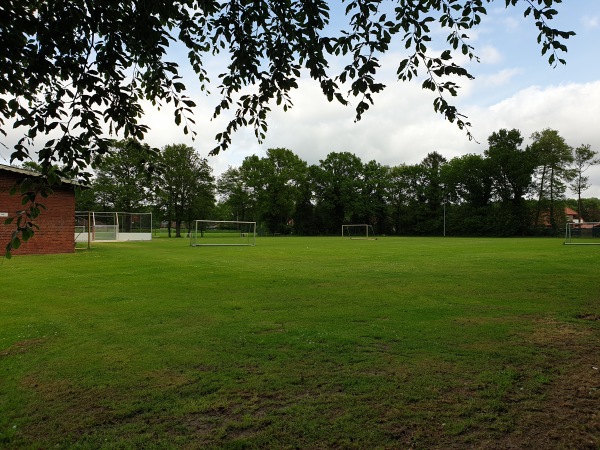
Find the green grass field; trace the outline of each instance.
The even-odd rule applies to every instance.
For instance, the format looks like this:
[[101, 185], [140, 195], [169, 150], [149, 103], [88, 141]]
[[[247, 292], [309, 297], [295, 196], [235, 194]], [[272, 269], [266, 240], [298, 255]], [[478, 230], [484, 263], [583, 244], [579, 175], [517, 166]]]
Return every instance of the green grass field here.
[[0, 448], [358, 448], [600, 448], [600, 288], [600, 246], [562, 246], [562, 239], [499, 239], [381, 238], [376, 241], [289, 237], [257, 239], [256, 247], [189, 247], [188, 239], [162, 239], [141, 243], [96, 244], [91, 251], [79, 250], [73, 255], [15, 257], [0, 264]]

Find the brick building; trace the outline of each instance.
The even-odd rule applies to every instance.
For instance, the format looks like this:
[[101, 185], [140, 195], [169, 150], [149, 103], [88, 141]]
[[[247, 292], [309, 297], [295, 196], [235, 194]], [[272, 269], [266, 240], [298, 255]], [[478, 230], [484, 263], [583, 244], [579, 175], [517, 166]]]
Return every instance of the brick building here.
[[[39, 200], [47, 209], [43, 210], [35, 222], [40, 228], [31, 239], [22, 243], [19, 249], [11, 251], [13, 255], [62, 253], [74, 253], [75, 203], [75, 184], [63, 180], [62, 186], [53, 187], [54, 193], [47, 198]], [[0, 255], [3, 255], [6, 247], [16, 226], [15, 222], [9, 225], [4, 224], [6, 218], [15, 216], [16, 211], [23, 209], [20, 195], [10, 195], [11, 188], [18, 182], [24, 178], [38, 176], [35, 172], [0, 164]]]

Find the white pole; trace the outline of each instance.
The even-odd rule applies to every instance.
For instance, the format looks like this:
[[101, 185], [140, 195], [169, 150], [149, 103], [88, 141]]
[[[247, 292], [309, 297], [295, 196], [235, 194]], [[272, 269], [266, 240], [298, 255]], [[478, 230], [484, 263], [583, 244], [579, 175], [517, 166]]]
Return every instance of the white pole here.
[[445, 238], [446, 234], [446, 201], [444, 198], [443, 209], [443, 235]]
[[87, 239], [87, 249], [89, 250], [91, 247], [91, 234], [92, 230], [91, 217], [91, 213], [92, 212], [88, 211], [87, 228], [88, 228]]

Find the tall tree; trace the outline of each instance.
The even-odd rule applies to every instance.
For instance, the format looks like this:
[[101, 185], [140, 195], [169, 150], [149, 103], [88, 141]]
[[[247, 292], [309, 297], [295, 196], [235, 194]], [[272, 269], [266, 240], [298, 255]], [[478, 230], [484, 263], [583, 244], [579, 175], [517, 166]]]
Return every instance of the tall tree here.
[[513, 221], [510, 214], [498, 214], [498, 206], [494, 201], [494, 180], [492, 174], [492, 165], [490, 159], [484, 156], [475, 154], [468, 154], [461, 157], [452, 158], [443, 168], [443, 177], [447, 186], [447, 205], [445, 215], [448, 230], [455, 234], [480, 236], [487, 235], [511, 235], [514, 231], [514, 226], [510, 226]]
[[267, 149], [266, 157], [260, 158], [254, 155], [245, 159], [240, 169], [242, 175], [247, 186], [251, 188], [257, 197], [258, 207], [261, 219], [272, 233], [288, 234], [292, 226], [291, 222], [299, 196], [299, 186], [307, 176], [307, 164], [289, 149], [281, 148]]
[[433, 151], [428, 154], [415, 168], [416, 182], [416, 198], [417, 202], [412, 204], [412, 208], [415, 210], [417, 222], [415, 223], [414, 230], [416, 234], [433, 234], [442, 233], [443, 221], [443, 205], [447, 198], [448, 192], [446, 180], [444, 178], [444, 167], [448, 162], [440, 153]]
[[217, 191], [220, 197], [220, 203], [226, 205], [230, 211], [230, 215], [222, 219], [229, 220], [248, 221], [254, 218], [251, 212], [255, 209], [256, 198], [252, 195], [251, 190], [246, 184], [243, 178], [240, 168], [229, 167], [217, 180]]
[[171, 222], [175, 222], [175, 237], [181, 237], [181, 225], [185, 220], [189, 226], [193, 220], [207, 217], [214, 205], [214, 179], [211, 168], [206, 159], [200, 158], [193, 148], [182, 144], [166, 145], [161, 151], [159, 162], [159, 174], [157, 184], [158, 204], [164, 219], [168, 221], [169, 235], [171, 237]]
[[[297, 87], [302, 69], [319, 84], [327, 100], [348, 104], [351, 97], [356, 97], [356, 116], [359, 120], [385, 86], [376, 79], [382, 56], [391, 49], [394, 39], [409, 51], [399, 62], [397, 72], [401, 82], [421, 78], [423, 88], [435, 92], [434, 110], [461, 128], [470, 127], [464, 116], [447, 99], [457, 94], [456, 77], [473, 78], [465, 68], [455, 63], [455, 57], [478, 59], [466, 31], [476, 28], [487, 13], [484, 5], [499, 0], [403, 1], [395, 8], [393, 2], [348, 0], [345, 8], [346, 24], [331, 26], [329, 4], [326, 0], [249, 2], [172, 0], [164, 1], [61, 0], [44, 2], [29, 0], [4, 0], [0, 5], [0, 38], [2, 57], [0, 67], [0, 133], [12, 127], [23, 132], [10, 158], [19, 162], [30, 158], [38, 136], [54, 133], [37, 154], [50, 186], [62, 176], [50, 169], [55, 163], [77, 172], [96, 162], [110, 147], [106, 130], [142, 140], [149, 127], [142, 122], [142, 102], [149, 101], [160, 106], [171, 102], [175, 107], [175, 122], [183, 125], [183, 132], [193, 132], [191, 112], [195, 104], [188, 96], [177, 63], [169, 59], [169, 46], [176, 42], [187, 48], [187, 56], [202, 89], [210, 89], [205, 59], [224, 51], [231, 61], [226, 70], [218, 76], [221, 98], [214, 110], [215, 117], [235, 110], [223, 132], [217, 134], [214, 154], [229, 147], [233, 133], [240, 127], [252, 126], [259, 141], [265, 136], [270, 105], [275, 102], [285, 110], [291, 107], [290, 92]], [[565, 62], [559, 57], [573, 32], [558, 30], [550, 26], [560, 0], [503, 0], [502, 4], [513, 7], [524, 5], [524, 15], [532, 18], [542, 50], [551, 65]], [[331, 57], [346, 57], [342, 64], [329, 67]], [[434, 22], [443, 30], [441, 34], [430, 28]], [[342, 66], [340, 73], [330, 68]]]
[[445, 198], [447, 191], [443, 174], [443, 168], [448, 161], [439, 153], [435, 151], [429, 153], [420, 164], [422, 171], [422, 181], [424, 189], [423, 193], [425, 202], [429, 207], [432, 212], [437, 212]]
[[489, 160], [491, 177], [493, 181], [493, 188], [496, 195], [502, 202], [512, 202], [516, 207], [522, 203], [531, 186], [533, 173], [535, 169], [535, 160], [529, 149], [521, 149], [523, 138], [519, 130], [515, 129], [501, 129], [491, 134], [488, 139], [488, 148], [484, 153]]
[[466, 203], [474, 208], [481, 208], [489, 205], [492, 198], [492, 180], [490, 176], [490, 165], [488, 160], [479, 155], [472, 154], [468, 154], [461, 157], [454, 158], [445, 165], [443, 177], [447, 185], [447, 194], [454, 202], [461, 203]]
[[152, 203], [152, 174], [157, 156], [156, 151], [134, 139], [113, 142], [110, 151], [98, 166], [96, 177], [93, 181], [91, 188], [95, 196], [96, 202], [103, 210], [133, 212], [141, 210]]
[[589, 177], [584, 175], [588, 168], [593, 165], [600, 164], [600, 158], [598, 158], [598, 152], [592, 150], [590, 145], [586, 144], [575, 148], [573, 152], [573, 158], [572, 173], [573, 177], [570, 186], [573, 193], [577, 194], [577, 210], [580, 221], [582, 217], [582, 209], [581, 194], [590, 187], [589, 181]]
[[532, 134], [531, 138], [533, 142], [530, 147], [537, 162], [537, 183], [538, 203], [536, 213], [535, 226], [538, 227], [546, 205], [548, 206], [548, 219], [551, 229], [556, 231], [558, 227], [556, 206], [557, 200], [563, 198], [566, 188], [566, 183], [572, 178], [572, 172], [568, 169], [573, 159], [572, 150], [556, 130], [546, 129]]
[[360, 200], [358, 194], [361, 188], [363, 176], [363, 163], [359, 157], [349, 152], [331, 152], [316, 168], [313, 174], [315, 186], [315, 194], [318, 212], [321, 218], [321, 223], [326, 233], [338, 233], [342, 224], [347, 223], [359, 212]]
[[488, 137], [488, 147], [484, 153], [489, 162], [490, 178], [493, 184], [493, 191], [496, 199], [500, 200], [500, 217], [503, 224], [500, 234], [505, 235], [524, 235], [530, 226], [529, 214], [525, 199], [532, 189], [533, 177], [537, 164], [536, 156], [529, 147], [522, 148], [523, 138], [520, 131], [516, 129], [501, 129]]
[[411, 221], [409, 217], [412, 211], [409, 206], [410, 203], [416, 203], [416, 195], [415, 190], [416, 184], [414, 175], [416, 166], [408, 166], [404, 164], [392, 167], [389, 172], [389, 179], [387, 196], [392, 224], [392, 230], [394, 234], [404, 233], [408, 231], [408, 225]]
[[382, 234], [387, 232], [388, 207], [388, 201], [387, 196], [390, 179], [389, 174], [390, 168], [373, 160], [363, 164], [362, 173], [362, 185], [360, 186], [358, 211], [354, 218], [356, 222], [365, 223], [372, 225], [376, 233]]
[[314, 235], [318, 234], [318, 228], [315, 216], [314, 191], [314, 180], [312, 176], [315, 166], [309, 166], [306, 170], [306, 176], [297, 184], [297, 200], [295, 210], [293, 217], [293, 229], [295, 234], [300, 235]]

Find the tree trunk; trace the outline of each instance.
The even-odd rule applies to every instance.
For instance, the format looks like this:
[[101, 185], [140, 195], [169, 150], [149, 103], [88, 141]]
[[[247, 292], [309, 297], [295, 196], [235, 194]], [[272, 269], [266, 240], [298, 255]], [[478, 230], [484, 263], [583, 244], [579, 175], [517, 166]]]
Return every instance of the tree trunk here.
[[541, 177], [539, 191], [537, 207], [536, 211], [535, 224], [535, 228], [538, 228], [541, 211], [541, 206], [543, 195], [543, 191], [545, 182], [546, 172], [546, 167], [544, 166]]
[[554, 170], [555, 169], [551, 168], [549, 179], [550, 183], [550, 204], [549, 213], [550, 217], [549, 217], [551, 229], [554, 231], [556, 230], [556, 223], [554, 213], [554, 187], [555, 177]]

